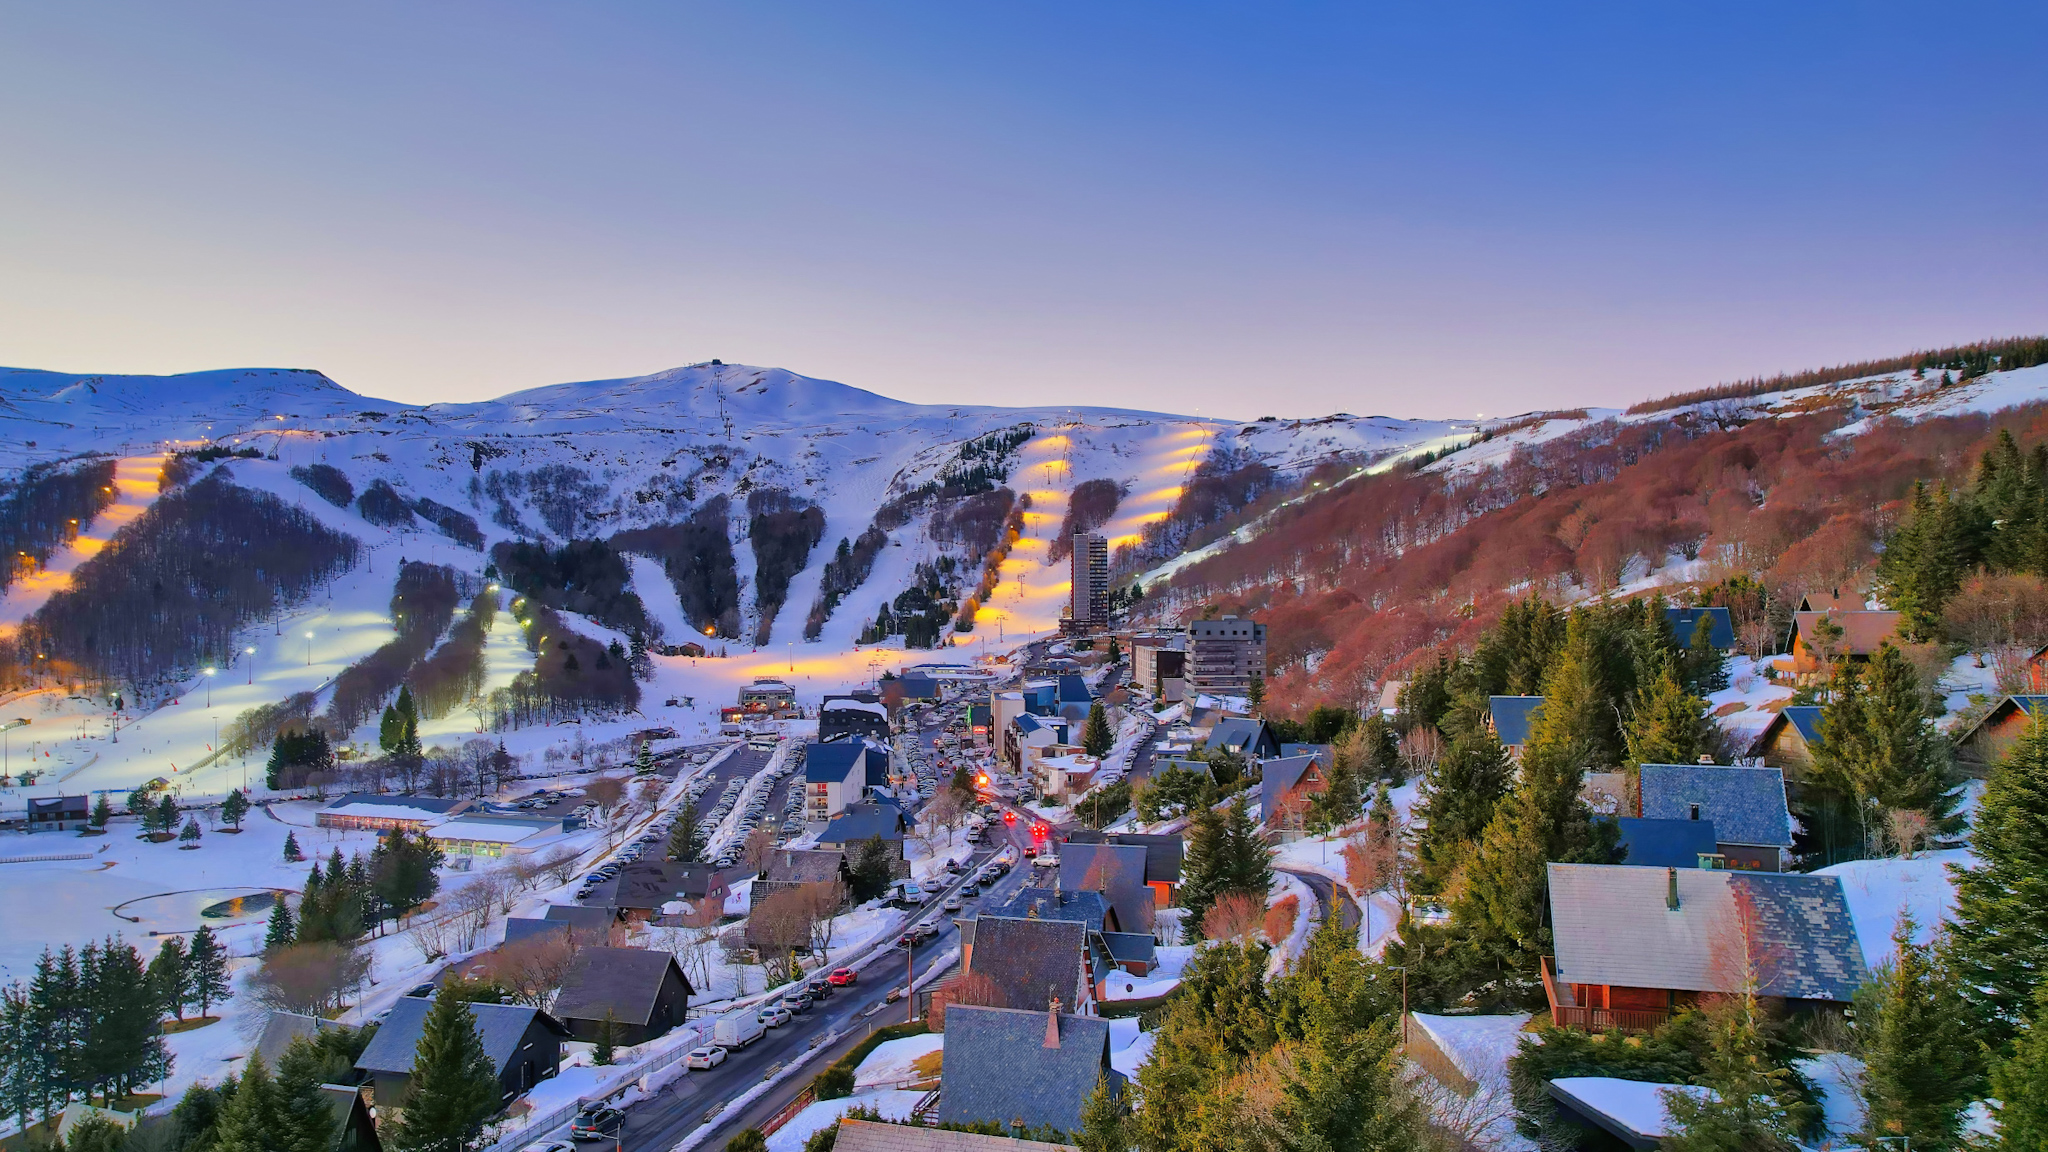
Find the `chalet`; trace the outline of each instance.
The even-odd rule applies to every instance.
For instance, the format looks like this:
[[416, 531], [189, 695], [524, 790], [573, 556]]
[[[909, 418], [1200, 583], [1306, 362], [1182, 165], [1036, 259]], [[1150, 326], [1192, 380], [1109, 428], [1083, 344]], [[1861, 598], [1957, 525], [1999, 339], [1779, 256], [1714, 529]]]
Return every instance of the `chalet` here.
[[1406, 686], [1406, 681], [1387, 681], [1381, 687], [1379, 702], [1380, 711], [1383, 716], [1390, 719], [1398, 715], [1400, 708], [1400, 697]]
[[544, 845], [555, 843], [564, 833], [564, 822], [559, 818], [482, 815], [472, 813], [460, 816], [428, 829], [426, 835], [448, 855], [494, 857], [529, 854]]
[[1555, 1026], [1592, 1030], [1652, 1030], [1703, 994], [1737, 992], [1747, 977], [1739, 961], [1744, 952], [1771, 958], [1755, 975], [1766, 998], [1790, 1002], [1848, 1004], [1868, 973], [1839, 878], [1821, 875], [1752, 873], [1721, 870], [1551, 863], [1546, 866], [1556, 962], [1546, 958], [1540, 972]]
[[[1865, 660], [1874, 655], [1882, 643], [1896, 642], [1900, 613], [1889, 611], [1843, 611], [1827, 610], [1794, 613], [1790, 648], [1794, 673], [1804, 675], [1820, 671], [1832, 657]], [[1816, 634], [1823, 622], [1842, 631], [1839, 638], [1824, 639]]]
[[1314, 796], [1329, 789], [1328, 769], [1313, 756], [1302, 755], [1266, 760], [1261, 763], [1260, 801], [1262, 818], [1268, 830], [1280, 833], [1301, 831], [1305, 828], [1307, 813]]
[[356, 1087], [323, 1083], [317, 1090], [320, 1098], [328, 1107], [333, 1123], [329, 1140], [323, 1152], [381, 1152], [382, 1147], [368, 1106]]
[[1119, 971], [1138, 977], [1148, 976], [1157, 962], [1156, 941], [1150, 931], [1125, 931], [1133, 926], [1122, 923], [1108, 893], [1093, 889], [1050, 889], [1025, 887], [999, 907], [985, 909], [977, 918], [959, 921], [964, 949], [974, 946], [977, 922], [988, 917], [1038, 921], [1072, 921], [1084, 927], [1085, 954], [1080, 957], [1093, 994], [1098, 1000], [1105, 996], [1104, 986], [1112, 972]]
[[1104, 843], [1122, 846], [1137, 846], [1146, 849], [1144, 880], [1152, 894], [1154, 909], [1176, 905], [1184, 855], [1184, 839], [1178, 834], [1109, 833], [1078, 827], [1066, 835], [1069, 846]]
[[2030, 654], [2025, 664], [2025, 673], [2029, 693], [2037, 695], [2048, 694], [2048, 645]]
[[1693, 868], [1702, 867], [1702, 857], [1713, 863], [1720, 853], [1713, 822], [1709, 820], [1652, 819], [1623, 816], [1617, 820], [1621, 835], [1622, 863], [1637, 866]]
[[473, 800], [404, 795], [386, 795], [370, 793], [351, 793], [335, 799], [315, 813], [316, 826], [327, 828], [381, 832], [389, 831], [422, 832], [455, 816], [471, 811], [476, 805]]
[[1076, 674], [1061, 674], [1056, 681], [1057, 699], [1054, 712], [1076, 726], [1083, 724], [1097, 698], [1082, 675]]
[[573, 905], [549, 905], [543, 914], [545, 920], [568, 923], [573, 930], [599, 934], [608, 937], [611, 929], [618, 919], [616, 911], [610, 907]]
[[1064, 751], [1068, 746], [1050, 746], [1045, 752], [1061, 751], [1061, 754], [1040, 754], [1030, 766], [1040, 795], [1055, 799], [1079, 795], [1094, 785], [1101, 768], [1101, 760], [1078, 750]]
[[834, 1152], [1081, 1152], [1077, 1146], [975, 1132], [920, 1127], [891, 1122], [841, 1118], [834, 1136]]
[[553, 1014], [577, 1039], [597, 1042], [608, 1018], [613, 1021], [614, 1042], [622, 1046], [636, 1045], [666, 1034], [686, 1019], [688, 999], [695, 992], [670, 951], [591, 946], [578, 951], [554, 1003]]
[[1121, 1094], [1125, 1080], [1110, 1064], [1109, 1020], [1061, 1014], [1056, 999], [1045, 1008], [1027, 1010], [955, 1004], [945, 1012], [946, 1045], [936, 1117], [940, 1123], [969, 1124], [987, 1122], [1033, 1130], [1045, 1125], [1062, 1132], [1080, 1130], [1082, 1107], [1100, 1082], [1107, 1081], [1112, 1092]]
[[1819, 706], [1796, 705], [1784, 707], [1751, 743], [1745, 754], [1748, 758], [1795, 775], [1811, 767], [1814, 752], [1821, 744], [1820, 722], [1822, 710]]
[[1708, 645], [1714, 649], [1725, 652], [1736, 647], [1731, 612], [1727, 607], [1710, 606], [1691, 608], [1666, 607], [1665, 616], [1679, 647], [1689, 649], [1702, 620], [1706, 620], [1708, 631]]
[[1825, 592], [1810, 592], [1803, 595], [1795, 611], [1800, 613], [1833, 611], [1840, 612], [1861, 611], [1866, 609], [1865, 597], [1852, 593], [1845, 596], [1838, 587]]
[[1069, 744], [1073, 728], [1064, 719], [1041, 716], [1028, 712], [1015, 716], [1003, 734], [1003, 760], [1013, 771], [1022, 770], [1036, 760], [1040, 751], [1053, 746]]
[[1090, 991], [1089, 972], [1088, 925], [1082, 920], [1007, 916], [984, 913], [961, 923], [962, 972], [986, 977], [994, 994], [996, 1006], [1032, 1010], [1055, 1000], [1078, 1008]]
[[88, 797], [82, 795], [35, 798], [28, 799], [26, 826], [28, 832], [83, 830], [90, 825], [90, 806]]
[[793, 709], [797, 690], [786, 682], [771, 678], [760, 678], [740, 689], [737, 698], [738, 704], [743, 710], [754, 711], [780, 712]]
[[818, 821], [828, 820], [863, 798], [872, 779], [878, 771], [884, 783], [887, 777], [887, 754], [861, 738], [806, 745], [804, 763], [805, 811], [807, 820]]
[[1278, 757], [1280, 753], [1279, 742], [1269, 727], [1262, 720], [1244, 717], [1231, 717], [1218, 720], [1210, 730], [1207, 741], [1208, 750], [1233, 752], [1246, 758], [1264, 760]]
[[748, 887], [749, 912], [764, 900], [778, 892], [817, 883], [844, 883], [849, 879], [845, 853], [839, 850], [777, 849], [769, 859], [763, 873]]
[[1794, 846], [1783, 773], [1777, 768], [1643, 764], [1639, 770], [1642, 817], [1654, 820], [1704, 821], [1713, 823], [1722, 868], [1771, 872], [1783, 871], [1784, 854]]
[[[567, 1029], [545, 1011], [529, 1006], [473, 1003], [468, 1006], [475, 1019], [476, 1030], [501, 1086], [501, 1103], [508, 1103], [557, 1073], [563, 1041], [571, 1037]], [[357, 1061], [356, 1069], [368, 1077], [371, 1103], [380, 1107], [380, 1120], [387, 1122], [405, 1099], [431, 998], [401, 997]]]
[[502, 944], [507, 945], [517, 945], [531, 941], [556, 938], [566, 943], [572, 939], [573, 930], [569, 923], [538, 918], [508, 917], [505, 922], [505, 929]]
[[853, 737], [869, 737], [886, 742], [892, 734], [887, 709], [872, 693], [856, 693], [851, 695], [827, 696], [820, 705], [817, 730], [817, 741], [826, 742]]
[[1128, 931], [1150, 933], [1154, 925], [1155, 899], [1146, 882], [1147, 850], [1144, 846], [1109, 843], [1076, 843], [1070, 840], [1061, 847], [1058, 884], [1061, 891], [1096, 891], [1104, 894], [1121, 926]]
[[1956, 741], [1957, 758], [1965, 767], [1981, 772], [1998, 763], [2013, 744], [2048, 706], [2048, 695], [2020, 695], [2005, 697]]
[[890, 853], [892, 874], [900, 878], [909, 874], [909, 865], [905, 852], [905, 840], [915, 827], [914, 820], [892, 803], [880, 801], [863, 801], [835, 817], [818, 836], [817, 846], [825, 850], [850, 853], [862, 843], [879, 839]]
[[1543, 696], [1497, 696], [1490, 697], [1489, 721], [1496, 737], [1512, 758], [1519, 759], [1528, 742], [1535, 714], [1543, 702]]
[[345, 1029], [345, 1025], [319, 1017], [282, 1011], [271, 1011], [265, 1016], [263, 1026], [256, 1043], [253, 1055], [262, 1060], [274, 1073], [279, 1062], [294, 1041], [301, 1039], [314, 1041], [321, 1032]]
[[621, 920], [653, 921], [672, 915], [664, 909], [679, 902], [687, 909], [662, 922], [698, 928], [719, 922], [733, 881], [745, 876], [745, 869], [722, 870], [707, 862], [678, 862], [659, 860], [640, 860], [626, 864], [615, 877], [596, 886], [588, 898], [591, 905], [609, 909]]

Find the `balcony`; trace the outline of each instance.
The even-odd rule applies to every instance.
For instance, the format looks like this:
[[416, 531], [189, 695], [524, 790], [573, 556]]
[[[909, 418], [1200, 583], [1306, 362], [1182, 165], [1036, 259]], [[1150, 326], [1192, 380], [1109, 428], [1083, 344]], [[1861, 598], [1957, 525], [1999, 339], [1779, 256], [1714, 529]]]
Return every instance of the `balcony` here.
[[1554, 1026], [1592, 1032], [1615, 1030], [1626, 1032], [1651, 1032], [1662, 1026], [1670, 1017], [1669, 1009], [1610, 1009], [1576, 1003], [1570, 984], [1560, 985], [1553, 977], [1550, 957], [1541, 959], [1541, 975]]

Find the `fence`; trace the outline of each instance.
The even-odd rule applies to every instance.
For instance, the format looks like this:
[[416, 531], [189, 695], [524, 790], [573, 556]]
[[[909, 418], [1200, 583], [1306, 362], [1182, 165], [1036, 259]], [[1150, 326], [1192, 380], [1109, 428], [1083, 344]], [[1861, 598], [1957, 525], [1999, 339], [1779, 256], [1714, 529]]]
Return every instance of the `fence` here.
[[1575, 1028], [1590, 1032], [1603, 1032], [1614, 1029], [1626, 1032], [1649, 1032], [1661, 1027], [1669, 1018], [1669, 1011], [1662, 1009], [1612, 1009], [1576, 1004], [1569, 986], [1560, 987], [1555, 981], [1548, 956], [1540, 961], [1541, 978], [1549, 1004], [1553, 1026], [1561, 1028]]
[[36, 862], [89, 860], [94, 858], [94, 853], [70, 853], [66, 854], [48, 854], [0, 857], [0, 864]]

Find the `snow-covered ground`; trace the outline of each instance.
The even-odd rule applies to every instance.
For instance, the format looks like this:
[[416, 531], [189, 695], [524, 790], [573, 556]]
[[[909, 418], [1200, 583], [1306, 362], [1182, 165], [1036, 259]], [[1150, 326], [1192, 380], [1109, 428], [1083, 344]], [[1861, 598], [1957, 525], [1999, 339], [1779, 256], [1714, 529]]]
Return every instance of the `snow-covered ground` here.
[[911, 1083], [935, 1078], [939, 1062], [935, 1054], [942, 1054], [944, 1036], [938, 1033], [928, 1033], [884, 1042], [871, 1051], [855, 1069], [856, 1087], [867, 1089], [901, 1087]]
[[1976, 859], [1966, 848], [1921, 853], [1911, 859], [1894, 858], [1854, 861], [1820, 869], [1814, 874], [1839, 876], [1867, 965], [1876, 965], [1893, 953], [1891, 938], [1902, 910], [1909, 912], [1917, 925], [1914, 942], [1923, 944], [1954, 915], [1955, 891], [1947, 866], [1973, 867]]

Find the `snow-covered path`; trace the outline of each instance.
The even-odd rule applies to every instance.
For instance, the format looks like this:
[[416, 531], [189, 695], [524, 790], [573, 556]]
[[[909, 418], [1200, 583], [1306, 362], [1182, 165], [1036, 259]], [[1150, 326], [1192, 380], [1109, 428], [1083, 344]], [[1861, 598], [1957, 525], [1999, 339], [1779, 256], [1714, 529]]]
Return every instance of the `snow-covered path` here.
[[69, 545], [53, 555], [45, 566], [12, 582], [0, 597], [0, 637], [11, 633], [57, 592], [69, 587], [73, 571], [104, 549], [116, 531], [140, 517], [159, 496], [159, 474], [167, 458], [165, 454], [121, 458], [116, 465], [115, 502], [91, 521]]

